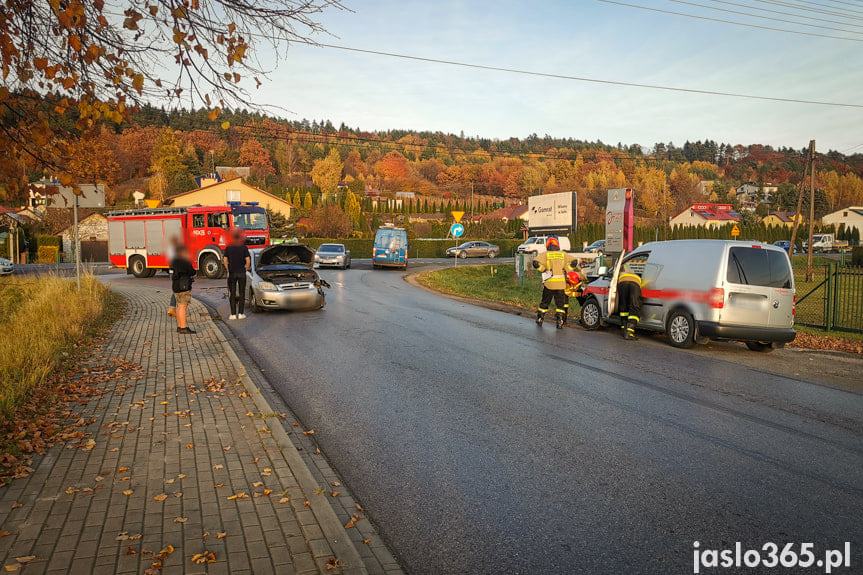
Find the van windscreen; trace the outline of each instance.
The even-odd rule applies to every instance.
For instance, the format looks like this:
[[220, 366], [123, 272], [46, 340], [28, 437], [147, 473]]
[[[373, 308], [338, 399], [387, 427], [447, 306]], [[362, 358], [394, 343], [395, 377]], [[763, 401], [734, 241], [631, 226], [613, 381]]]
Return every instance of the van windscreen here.
[[726, 278], [729, 283], [789, 289], [792, 285], [792, 278], [790, 266], [787, 255], [779, 251], [745, 247], [732, 247], [729, 252], [729, 258]]

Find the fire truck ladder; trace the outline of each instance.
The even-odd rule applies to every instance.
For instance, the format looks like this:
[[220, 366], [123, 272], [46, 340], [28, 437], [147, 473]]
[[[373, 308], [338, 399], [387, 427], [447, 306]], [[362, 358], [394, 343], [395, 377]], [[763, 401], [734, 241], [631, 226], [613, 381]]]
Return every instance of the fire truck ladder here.
[[185, 207], [164, 207], [162, 208], [151, 208], [133, 209], [107, 212], [105, 215], [109, 217], [138, 216], [152, 216], [175, 215], [182, 215], [188, 213]]

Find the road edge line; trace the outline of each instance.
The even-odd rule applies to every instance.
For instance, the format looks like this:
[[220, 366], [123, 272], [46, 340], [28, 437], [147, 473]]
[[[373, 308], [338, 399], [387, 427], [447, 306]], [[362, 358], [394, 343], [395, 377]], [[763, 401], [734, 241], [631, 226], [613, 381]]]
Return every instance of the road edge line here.
[[[365, 564], [356, 547], [347, 534], [330, 503], [326, 498], [311, 496], [308, 499], [310, 507], [337, 557], [343, 565], [343, 572], [364, 575], [368, 574]], [[304, 492], [313, 494], [321, 486], [316, 482], [312, 473], [297, 451], [297, 448], [279, 420], [278, 425], [271, 425], [270, 429], [299, 485]], [[221, 336], [220, 343], [222, 347], [260, 413], [275, 413], [247, 370], [231, 345], [228, 338], [216, 318], [210, 312], [209, 306], [200, 300], [195, 300], [205, 308], [216, 330]]]

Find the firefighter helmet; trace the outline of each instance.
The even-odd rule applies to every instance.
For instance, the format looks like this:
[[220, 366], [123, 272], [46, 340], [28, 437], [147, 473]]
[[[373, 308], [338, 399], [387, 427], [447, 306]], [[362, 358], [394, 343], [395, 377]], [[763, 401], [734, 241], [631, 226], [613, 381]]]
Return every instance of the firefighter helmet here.
[[567, 274], [567, 282], [573, 285], [577, 285], [581, 282], [581, 278], [578, 272], [574, 271], [569, 271]]

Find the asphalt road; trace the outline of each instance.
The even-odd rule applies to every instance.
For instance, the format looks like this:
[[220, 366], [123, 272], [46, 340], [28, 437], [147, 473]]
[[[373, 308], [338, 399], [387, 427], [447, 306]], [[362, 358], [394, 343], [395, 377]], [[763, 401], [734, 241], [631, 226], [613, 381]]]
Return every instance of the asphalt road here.
[[[412, 573], [693, 573], [693, 540], [703, 549], [732, 547], [739, 540], [745, 548], [759, 548], [766, 542], [813, 542], [818, 553], [851, 542], [853, 568], [838, 573], [862, 572], [863, 563], [863, 361], [833, 355], [784, 350], [762, 356], [737, 345], [715, 345], [692, 352], [676, 350], [655, 336], [625, 343], [617, 333], [539, 328], [529, 319], [449, 300], [406, 283], [401, 272], [371, 271], [365, 262], [355, 262], [357, 270], [321, 272], [332, 285], [325, 310], [300, 313], [266, 313], [227, 323], [294, 412], [302, 419], [407, 567]], [[218, 282], [197, 282], [198, 294], [227, 316], [227, 304]]]

